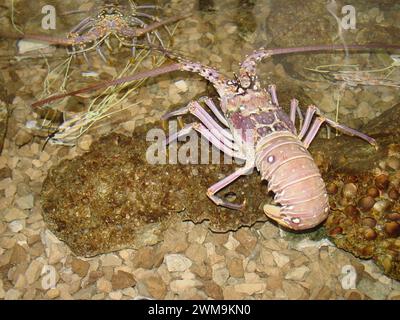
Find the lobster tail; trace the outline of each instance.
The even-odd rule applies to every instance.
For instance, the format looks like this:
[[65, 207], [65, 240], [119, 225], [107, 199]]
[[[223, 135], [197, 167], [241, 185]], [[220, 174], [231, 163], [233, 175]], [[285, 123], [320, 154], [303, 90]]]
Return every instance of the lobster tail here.
[[261, 178], [268, 181], [268, 190], [275, 193], [274, 200], [282, 206], [276, 207], [269, 205], [264, 206], [264, 210], [267, 215], [279, 223], [295, 230], [299, 230], [311, 228], [321, 223], [327, 217], [329, 210], [329, 204], [324, 182], [321, 177], [319, 170], [314, 161], [311, 155], [300, 140], [295, 135], [288, 131], [279, 131], [271, 134], [260, 140], [256, 149], [256, 165], [261, 174]]

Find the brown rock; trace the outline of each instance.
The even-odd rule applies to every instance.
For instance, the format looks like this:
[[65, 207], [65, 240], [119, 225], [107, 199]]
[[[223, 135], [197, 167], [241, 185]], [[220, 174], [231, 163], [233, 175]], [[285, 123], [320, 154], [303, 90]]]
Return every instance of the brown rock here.
[[199, 264], [204, 262], [207, 258], [207, 252], [206, 248], [202, 245], [196, 242], [195, 242], [191, 244], [190, 245], [185, 252], [186, 257], [187, 257], [194, 262]]
[[252, 252], [257, 243], [257, 239], [248, 228], [240, 228], [234, 235], [234, 236], [240, 243], [240, 244], [236, 249], [237, 252], [242, 254], [245, 256], [249, 256]]
[[23, 129], [20, 129], [16, 135], [15, 138], [15, 144], [20, 147], [24, 145], [25, 145], [31, 141], [33, 137], [32, 136], [30, 133]]
[[116, 273], [118, 274], [113, 274], [111, 281], [113, 290], [118, 290], [128, 288], [134, 286], [136, 283], [134, 276], [130, 273], [126, 272], [120, 270]]
[[231, 258], [233, 259], [228, 259], [227, 263], [227, 267], [231, 277], [242, 278], [244, 275], [243, 263], [242, 259], [238, 258]]
[[190, 271], [199, 277], [205, 280], [208, 280], [212, 278], [212, 270], [210, 265], [205, 263], [197, 264], [199, 263], [193, 263], [191, 267], [190, 266]]
[[159, 275], [153, 275], [146, 277], [142, 280], [149, 294], [156, 299], [164, 299], [167, 292], [167, 288], [165, 284]]
[[133, 258], [133, 267], [136, 268], [152, 269], [154, 265], [155, 262], [154, 257], [155, 253], [153, 247], [147, 246], [139, 249], [136, 253]]
[[385, 190], [389, 185], [389, 177], [385, 174], [381, 174], [375, 178], [375, 184], [378, 189]]
[[11, 264], [15, 264], [16, 265], [21, 264], [28, 261], [29, 257], [28, 254], [25, 249], [21, 246], [17, 244], [17, 245], [14, 246], [11, 256], [10, 261]]
[[89, 269], [90, 265], [87, 261], [81, 260], [82, 259], [73, 258], [71, 264], [72, 271], [77, 274], [81, 277], [85, 277]]
[[384, 225], [384, 229], [388, 236], [392, 237], [396, 237], [400, 235], [400, 224], [394, 221], [390, 222], [389, 222]]
[[102, 271], [91, 271], [89, 274], [88, 282], [89, 284], [93, 284], [94, 283], [104, 275]]
[[222, 300], [223, 298], [223, 291], [221, 287], [217, 285], [214, 281], [206, 281], [204, 284], [204, 291], [207, 295], [208, 296], [216, 300]]

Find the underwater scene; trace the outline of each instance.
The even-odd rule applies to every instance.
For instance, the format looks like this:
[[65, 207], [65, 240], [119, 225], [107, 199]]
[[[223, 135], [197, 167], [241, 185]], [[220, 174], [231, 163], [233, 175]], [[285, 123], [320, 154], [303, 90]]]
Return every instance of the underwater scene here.
[[138, 0], [3, 0], [0, 7], [0, 299], [15, 300], [400, 300], [400, 2], [395, 0], [241, 0]]

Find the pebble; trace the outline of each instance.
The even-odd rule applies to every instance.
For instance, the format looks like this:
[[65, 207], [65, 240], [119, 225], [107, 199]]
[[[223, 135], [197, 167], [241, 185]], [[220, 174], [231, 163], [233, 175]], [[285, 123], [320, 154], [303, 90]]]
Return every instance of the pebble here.
[[290, 260], [290, 258], [285, 255], [280, 253], [276, 251], [273, 251], [272, 253], [274, 260], [278, 267], [280, 267], [280, 268], [287, 264]]
[[11, 288], [13, 289], [8, 290], [5, 295], [4, 299], [7, 300], [17, 300], [21, 298], [22, 296], [22, 292], [18, 290]]
[[15, 144], [19, 147], [23, 146], [29, 143], [32, 139], [33, 138], [31, 134], [25, 130], [21, 129], [20, 129], [16, 135], [15, 138]]
[[193, 262], [184, 256], [179, 254], [169, 254], [164, 257], [164, 260], [167, 266], [168, 271], [173, 272], [182, 272], [190, 268]]
[[231, 258], [233, 259], [228, 259], [227, 266], [230, 276], [233, 277], [240, 278], [244, 276], [244, 271], [242, 259], [238, 258]]
[[27, 215], [23, 210], [16, 208], [9, 208], [11, 209], [7, 209], [6, 212], [4, 216], [4, 221], [6, 222], [10, 222], [16, 220], [21, 220], [26, 218], [27, 216]]
[[59, 297], [60, 295], [60, 290], [57, 288], [53, 288], [49, 290], [48, 290], [46, 294], [49, 299], [54, 299]]
[[174, 83], [174, 84], [178, 89], [181, 92], [187, 92], [188, 88], [188, 87], [187, 83], [183, 80], [180, 80]]
[[122, 264], [122, 260], [115, 254], [105, 254], [107, 255], [103, 255], [100, 259], [102, 264], [102, 267], [112, 267], [121, 266]]
[[93, 142], [93, 137], [90, 135], [87, 134], [83, 136], [78, 140], [78, 146], [81, 150], [85, 151], [89, 151], [91, 146]]
[[13, 220], [15, 221], [10, 222], [8, 226], [11, 231], [15, 233], [17, 233], [24, 229], [25, 227], [25, 220]]
[[66, 255], [66, 250], [65, 245], [55, 243], [51, 245], [49, 251], [49, 264], [56, 264], [62, 260], [65, 259]]
[[110, 292], [109, 295], [112, 300], [121, 300], [123, 295], [120, 291], [112, 291], [114, 292]]
[[225, 264], [221, 263], [223, 264], [218, 264], [213, 266], [212, 269], [212, 278], [215, 283], [220, 286], [222, 286], [225, 284], [229, 277], [229, 272], [227, 268], [226, 269]]
[[178, 293], [180, 293], [192, 288], [194, 288], [200, 286], [201, 286], [201, 282], [197, 281], [199, 280], [186, 279], [184, 280], [175, 280], [171, 281], [170, 286], [171, 291]]
[[232, 250], [232, 251], [236, 249], [240, 244], [241, 243], [234, 238], [232, 233], [230, 233], [228, 239], [228, 240], [224, 245], [224, 247], [228, 250]]
[[39, 278], [41, 274], [43, 267], [43, 263], [37, 260], [33, 260], [28, 267], [25, 273], [26, 275], [27, 283], [30, 285], [37, 281]]
[[113, 290], [118, 290], [123, 289], [134, 286], [136, 283], [134, 276], [130, 273], [119, 270], [116, 274], [113, 274], [111, 281]]
[[154, 258], [155, 254], [154, 249], [151, 247], [147, 246], [139, 249], [134, 256], [132, 260], [133, 264], [133, 267], [138, 268], [150, 269], [154, 266], [155, 262]]
[[143, 278], [143, 282], [148, 292], [153, 298], [158, 299], [164, 299], [167, 292], [167, 287], [166, 285], [160, 276], [156, 274]]
[[73, 258], [71, 264], [72, 271], [77, 274], [81, 277], [85, 277], [86, 276], [89, 269], [90, 265], [88, 262], [77, 258]]
[[243, 293], [247, 295], [250, 295], [262, 293], [266, 288], [266, 284], [264, 283], [241, 283], [243, 284], [238, 284], [234, 286], [236, 292], [241, 293]]
[[103, 278], [102, 278], [97, 281], [96, 286], [98, 291], [106, 293], [110, 293], [112, 290], [112, 283], [110, 281]]
[[285, 279], [287, 280], [302, 281], [303, 281], [310, 270], [307, 266], [302, 266], [291, 270], [285, 275]]

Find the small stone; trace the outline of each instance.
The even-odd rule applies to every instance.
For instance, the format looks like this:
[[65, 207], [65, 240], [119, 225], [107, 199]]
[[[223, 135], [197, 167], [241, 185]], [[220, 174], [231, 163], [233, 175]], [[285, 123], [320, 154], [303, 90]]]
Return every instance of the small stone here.
[[174, 83], [174, 84], [178, 89], [181, 92], [186, 92], [188, 90], [188, 86], [184, 80], [180, 80]]
[[222, 300], [223, 298], [223, 292], [222, 288], [212, 281], [206, 281], [204, 284], [204, 292], [211, 298], [218, 300]]
[[23, 146], [27, 144], [32, 140], [33, 136], [28, 132], [26, 130], [20, 129], [17, 133], [15, 137], [15, 144], [19, 147]]
[[16, 244], [12, 250], [12, 253], [10, 259], [10, 264], [18, 265], [28, 261], [28, 255], [25, 249], [21, 246], [17, 244]]
[[208, 230], [201, 225], [195, 225], [192, 230], [188, 235], [188, 241], [192, 243], [195, 242], [199, 244], [203, 244], [207, 235]]
[[131, 120], [129, 121], [128, 121], [122, 124], [122, 126], [125, 130], [129, 132], [133, 132], [136, 126], [136, 120]]
[[167, 292], [167, 287], [159, 275], [153, 275], [151, 276], [146, 277], [142, 280], [148, 292], [153, 298], [158, 299], [164, 299]]
[[49, 250], [49, 264], [56, 264], [66, 257], [66, 250], [64, 246], [65, 245], [60, 244], [52, 243]]
[[114, 292], [110, 292], [109, 295], [112, 300], [121, 300], [123, 295], [120, 291], [112, 291]]
[[168, 269], [168, 271], [173, 272], [182, 272], [188, 269], [189, 269], [193, 262], [184, 256], [179, 254], [169, 254], [164, 257], [164, 259]]
[[102, 267], [112, 267], [121, 266], [122, 262], [121, 258], [120, 258], [115, 254], [105, 254], [107, 255], [103, 255], [100, 259], [102, 264]]
[[375, 178], [375, 184], [378, 189], [385, 190], [389, 185], [389, 177], [385, 174], [381, 174]]
[[249, 256], [252, 252], [257, 242], [257, 239], [248, 228], [241, 228], [235, 233], [234, 237], [238, 240], [240, 244], [236, 249], [236, 251], [244, 255], [245, 256]]
[[43, 267], [43, 263], [42, 263], [37, 260], [33, 260], [28, 267], [25, 273], [26, 274], [27, 282], [30, 286], [31, 285], [38, 280], [41, 274]]
[[228, 240], [224, 245], [224, 247], [228, 250], [232, 250], [232, 251], [236, 249], [240, 244], [240, 242], [235, 239], [232, 234], [233, 233], [230, 233], [228, 239]]
[[214, 265], [212, 268], [212, 278], [217, 285], [222, 286], [225, 284], [229, 277], [229, 273], [228, 269], [223, 266], [218, 265]]
[[21, 298], [22, 296], [22, 292], [18, 290], [14, 289], [11, 289], [7, 291], [4, 298], [6, 300], [17, 300]]
[[174, 280], [170, 283], [170, 287], [171, 291], [178, 293], [181, 293], [189, 289], [197, 287], [201, 285], [201, 284], [199, 281], [191, 279], [186, 279], [184, 280]]
[[305, 299], [308, 295], [304, 288], [300, 285], [294, 282], [290, 281], [283, 281], [282, 286], [283, 289], [289, 299], [297, 300], [301, 299]]
[[201, 245], [196, 242], [195, 242], [191, 244], [190, 245], [185, 252], [185, 255], [191, 260], [196, 263], [203, 263], [207, 258], [207, 251], [205, 247]]
[[388, 236], [392, 237], [394, 238], [399, 236], [400, 234], [400, 224], [394, 221], [389, 222], [385, 223], [384, 228], [384, 229]]
[[357, 187], [354, 183], [347, 183], [343, 186], [342, 193], [343, 197], [350, 199], [356, 197], [358, 188]]
[[240, 278], [244, 276], [243, 262], [242, 259], [238, 258], [231, 258], [233, 259], [228, 259], [227, 264], [228, 270], [231, 277], [233, 277]]
[[85, 135], [79, 139], [78, 143], [78, 147], [82, 150], [85, 151], [89, 151], [90, 149], [90, 147], [93, 142], [93, 137], [91, 135], [87, 135], [87, 134]]
[[10, 222], [8, 226], [9, 228], [12, 232], [17, 233], [24, 229], [25, 225], [25, 220], [15, 220], [11, 222]]
[[77, 274], [81, 277], [85, 277], [89, 269], [90, 265], [87, 261], [81, 260], [82, 259], [73, 258], [71, 264], [72, 271]]
[[102, 278], [98, 280], [96, 286], [98, 291], [106, 293], [110, 293], [112, 290], [112, 283], [109, 281], [103, 278]]
[[4, 216], [4, 221], [6, 222], [10, 222], [16, 220], [21, 220], [26, 218], [27, 216], [21, 209], [15, 208], [9, 208], [11, 209], [7, 209]]
[[276, 251], [273, 251], [272, 254], [274, 258], [274, 260], [278, 267], [282, 267], [287, 264], [290, 260], [290, 258], [285, 255], [282, 254]]
[[34, 204], [34, 198], [32, 194], [30, 194], [25, 196], [24, 196], [17, 199], [16, 200], [15, 202], [20, 209], [29, 209], [33, 208]]
[[302, 266], [291, 270], [286, 274], [285, 278], [286, 280], [303, 281], [306, 276], [310, 270], [307, 266]]
[[237, 291], [239, 293], [243, 293], [249, 295], [258, 294], [263, 292], [266, 288], [266, 284], [264, 283], [241, 283], [243, 284], [238, 284], [234, 286], [236, 292]]
[[375, 204], [375, 200], [373, 197], [367, 196], [362, 198], [361, 198], [358, 203], [359, 208], [364, 212], [366, 212], [373, 208], [374, 204]]
[[154, 265], [154, 254], [155, 256], [154, 249], [151, 247], [147, 246], [139, 249], [138, 250], [134, 256], [133, 261], [133, 267], [136, 268], [152, 269]]
[[48, 290], [46, 294], [49, 299], [54, 299], [60, 296], [60, 290], [57, 288], [53, 288], [49, 290]]
[[369, 196], [375, 198], [379, 196], [379, 190], [375, 187], [370, 187], [369, 189], [368, 187], [367, 194]]
[[101, 271], [94, 270], [89, 272], [88, 283], [91, 284], [95, 283], [98, 280], [104, 275], [102, 271]]
[[119, 270], [116, 274], [113, 274], [111, 281], [113, 290], [118, 290], [123, 289], [134, 286], [136, 283], [134, 276], [130, 273]]

